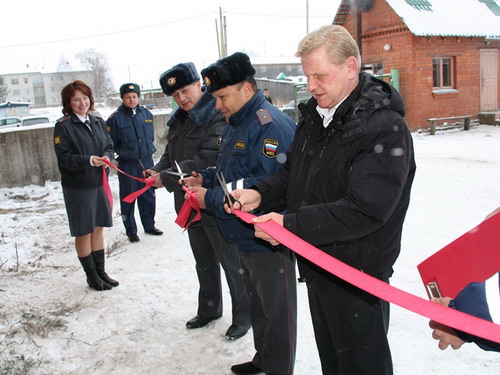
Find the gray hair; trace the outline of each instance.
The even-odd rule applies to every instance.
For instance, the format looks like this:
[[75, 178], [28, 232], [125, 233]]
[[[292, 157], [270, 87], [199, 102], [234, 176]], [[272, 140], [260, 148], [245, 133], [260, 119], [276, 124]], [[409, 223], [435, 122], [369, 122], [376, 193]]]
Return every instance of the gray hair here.
[[345, 28], [339, 25], [328, 25], [311, 32], [299, 42], [297, 51], [295, 55], [297, 57], [305, 57], [315, 49], [324, 46], [327, 54], [330, 60], [333, 64], [340, 65], [345, 62], [348, 58], [352, 56], [356, 58], [358, 65], [358, 72], [361, 66], [361, 58], [358, 45], [353, 38]]

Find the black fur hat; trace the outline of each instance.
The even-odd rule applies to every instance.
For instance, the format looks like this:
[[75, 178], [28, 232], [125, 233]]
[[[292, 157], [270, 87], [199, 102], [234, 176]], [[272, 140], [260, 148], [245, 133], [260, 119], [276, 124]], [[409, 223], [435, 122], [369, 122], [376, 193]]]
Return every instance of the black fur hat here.
[[134, 83], [124, 83], [120, 88], [120, 96], [122, 99], [124, 95], [131, 92], [135, 92], [140, 98], [140, 88], [138, 84]]
[[239, 83], [255, 75], [255, 70], [250, 61], [250, 58], [245, 53], [237, 52], [229, 56], [222, 58], [201, 71], [205, 86], [210, 93], [228, 86]]
[[160, 77], [159, 82], [163, 91], [166, 95], [170, 96], [176, 91], [184, 87], [200, 80], [200, 77], [194, 65], [191, 61], [186, 63], [180, 63], [174, 66], [170, 69], [164, 72]]

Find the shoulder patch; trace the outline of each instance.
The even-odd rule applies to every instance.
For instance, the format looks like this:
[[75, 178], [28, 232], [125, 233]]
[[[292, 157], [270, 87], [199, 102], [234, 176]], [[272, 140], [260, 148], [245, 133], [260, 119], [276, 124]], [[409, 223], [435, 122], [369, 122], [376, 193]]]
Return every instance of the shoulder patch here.
[[257, 117], [258, 118], [261, 125], [265, 125], [269, 123], [273, 122], [272, 116], [271, 116], [267, 110], [263, 109], [259, 109], [256, 113]]
[[54, 143], [57, 147], [59, 145], [61, 141], [60, 136], [56, 136], [55, 138], [54, 136]]
[[262, 151], [265, 156], [269, 158], [276, 158], [278, 154], [279, 143], [277, 140], [273, 139], [264, 139], [263, 144]]

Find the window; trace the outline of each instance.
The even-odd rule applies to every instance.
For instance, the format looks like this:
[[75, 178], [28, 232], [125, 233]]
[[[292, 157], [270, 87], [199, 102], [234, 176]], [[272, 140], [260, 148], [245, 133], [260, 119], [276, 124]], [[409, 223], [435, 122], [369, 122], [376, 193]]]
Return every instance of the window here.
[[440, 89], [449, 88], [453, 88], [454, 84], [453, 79], [453, 58], [449, 57], [437, 57], [433, 59], [433, 87]]
[[11, 79], [11, 84], [14, 85], [18, 85], [19, 83], [19, 79], [15, 78], [16, 79]]
[[266, 65], [265, 67], [264, 65], [260, 67], [260, 69], [261, 73], [265, 73], [266, 71]]
[[383, 63], [375, 63], [371, 64], [366, 64], [361, 67], [361, 71], [363, 71], [369, 73], [373, 75], [380, 75], [384, 74]]
[[28, 78], [24, 78], [24, 84], [28, 84]]

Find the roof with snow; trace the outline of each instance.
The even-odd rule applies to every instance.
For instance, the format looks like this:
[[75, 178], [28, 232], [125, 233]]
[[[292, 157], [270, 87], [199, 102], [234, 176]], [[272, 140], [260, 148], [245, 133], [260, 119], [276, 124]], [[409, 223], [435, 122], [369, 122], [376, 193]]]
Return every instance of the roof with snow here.
[[[462, 36], [496, 38], [500, 38], [500, 9], [499, 0], [385, 0], [394, 11], [404, 21], [411, 33], [417, 36]], [[342, 7], [347, 5], [350, 0], [343, 0], [340, 5], [338, 12], [340, 12]]]

